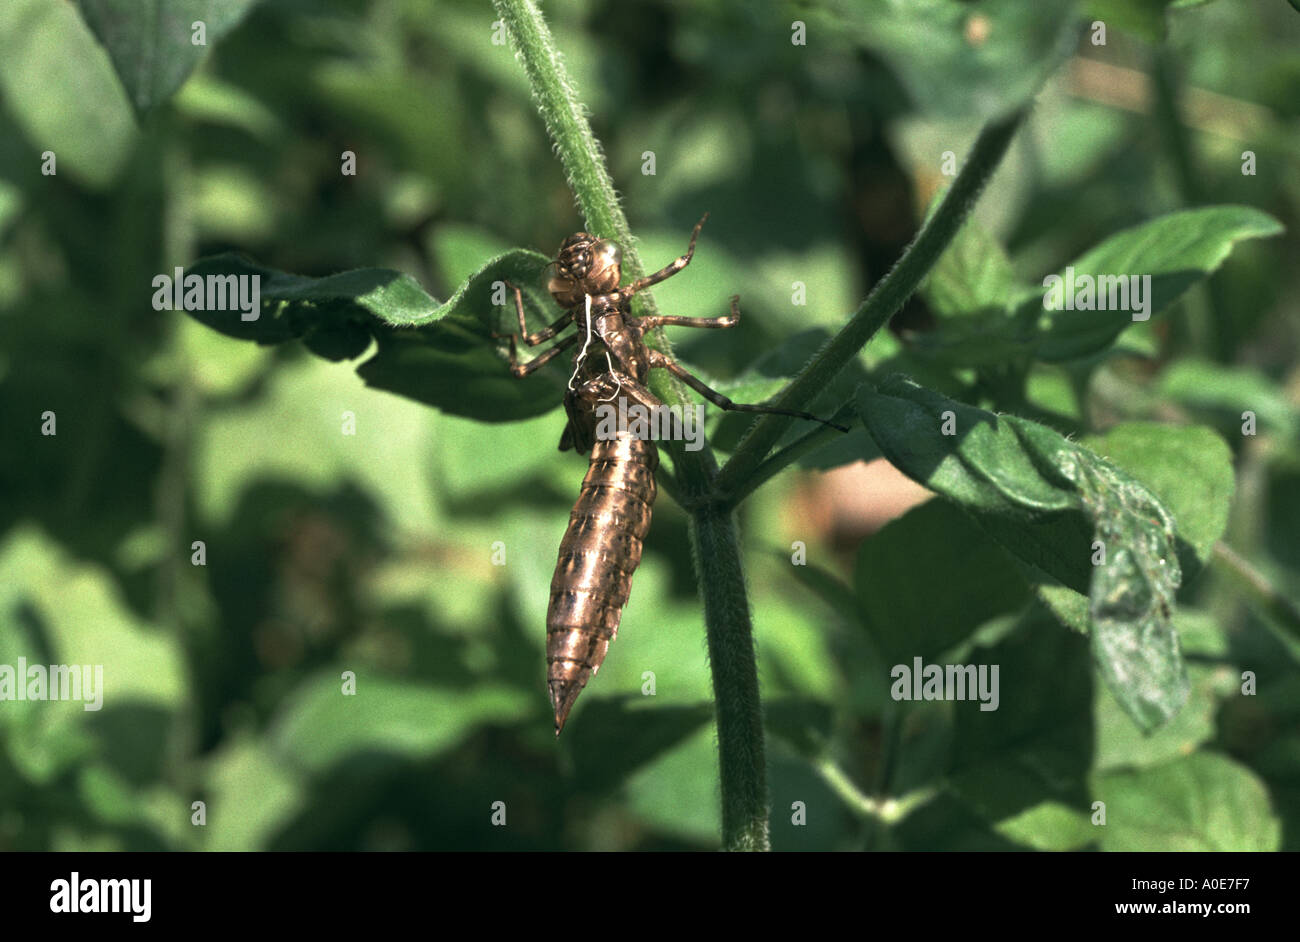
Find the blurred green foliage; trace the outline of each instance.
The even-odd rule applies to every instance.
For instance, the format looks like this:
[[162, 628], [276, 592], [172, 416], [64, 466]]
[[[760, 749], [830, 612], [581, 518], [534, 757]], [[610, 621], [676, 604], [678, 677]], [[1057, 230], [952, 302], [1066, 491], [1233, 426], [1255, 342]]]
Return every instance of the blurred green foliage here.
[[[543, 625], [554, 556], [584, 465], [556, 448], [563, 416], [520, 409], [512, 422], [473, 422], [366, 385], [351, 366], [318, 359], [305, 341], [256, 347], [150, 305], [153, 277], [201, 257], [236, 251], [270, 269], [318, 278], [357, 268], [405, 272], [433, 298], [446, 299], [489, 259], [521, 247], [547, 254], [581, 224], [510, 47], [494, 44], [490, 7], [471, 0], [276, 0], [222, 23], [199, 58], [188, 47], [163, 81], [123, 80], [133, 53], [96, 40], [115, 3], [7, 0], [0, 14], [0, 662], [103, 663], [106, 704], [0, 702], [0, 849], [639, 849], [716, 847], [719, 823], [710, 682], [683, 512], [662, 496], [616, 645], [557, 743], [545, 694]], [[1125, 327], [1114, 346], [1034, 366], [1019, 411], [1141, 466], [1152, 439], [1130, 433], [1134, 422], [1210, 425], [1230, 444], [1238, 481], [1225, 538], [1290, 598], [1300, 597], [1299, 276], [1300, 156], [1300, 18], [1282, 4], [1146, 4], [1129, 16], [1115, 3], [962, 3], [786, 5], [587, 1], [546, 8], [649, 262], [674, 258], [703, 209], [712, 213], [690, 270], [655, 291], [662, 311], [715, 316], [740, 292], [744, 326], [703, 336], [671, 331], [683, 362], [759, 399], [843, 320], [912, 236], [938, 183], [941, 157], [1048, 76], [1034, 113], [967, 230], [928, 287], [860, 357], [871, 376], [900, 371], [972, 406], [1000, 404], [995, 357], [972, 359], [964, 312], [993, 307], [1128, 227], [1211, 201], [1263, 209], [1287, 228], [1282, 237], [1242, 244], [1158, 319]], [[1169, 724], [1144, 737], [1092, 668], [1068, 588], [1029, 586], [983, 529], [947, 505], [926, 504], [847, 550], [789, 517], [789, 475], [741, 507], [771, 748], [772, 838], [775, 849], [1300, 849], [1300, 643], [1257, 614], [1213, 567], [1183, 586], [1174, 620], [1188, 663], [1188, 702]], [[1002, 665], [1002, 706], [891, 701], [887, 666], [906, 653]], [[877, 822], [817, 771], [829, 759], [867, 795], [931, 795], [899, 821]], [[1197, 507], [1198, 488], [1136, 475], [1174, 508]], [[1077, 77], [1080, 57], [1112, 65], [1106, 96]], [[859, 430], [853, 446], [805, 463], [831, 467], [872, 447]], [[1113, 15], [1105, 48], [1079, 27]], [[808, 540], [811, 568], [791, 567], [787, 546]], [[721, 422], [711, 440], [725, 450], [743, 427]], [[1241, 436], [1244, 409], [1258, 413], [1259, 436]], [[1089, 824], [1095, 800], [1108, 803], [1106, 828]], [[356, 697], [339, 697], [343, 671], [356, 673]], [[792, 281], [807, 285], [807, 306], [789, 304]], [[790, 43], [792, 21], [806, 22], [807, 46]], [[1256, 673], [1257, 695], [1239, 695], [1244, 670]], [[357, 176], [340, 174], [342, 152], [357, 154]], [[57, 415], [57, 436], [39, 434], [45, 411]], [[206, 825], [191, 825], [192, 802], [206, 802]], [[509, 809], [505, 828], [490, 824], [495, 801]]]

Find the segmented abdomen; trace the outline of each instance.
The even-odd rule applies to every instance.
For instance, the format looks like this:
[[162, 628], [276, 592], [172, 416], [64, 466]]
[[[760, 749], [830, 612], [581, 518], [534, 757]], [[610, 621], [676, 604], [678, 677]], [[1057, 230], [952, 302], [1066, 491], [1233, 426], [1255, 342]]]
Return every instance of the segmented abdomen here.
[[589, 467], [562, 543], [552, 584], [547, 619], [548, 684], [559, 734], [576, 699], [604, 659], [618, 627], [623, 606], [628, 600], [633, 574], [640, 561], [656, 491], [654, 473], [659, 461], [654, 442], [629, 436], [594, 443]]

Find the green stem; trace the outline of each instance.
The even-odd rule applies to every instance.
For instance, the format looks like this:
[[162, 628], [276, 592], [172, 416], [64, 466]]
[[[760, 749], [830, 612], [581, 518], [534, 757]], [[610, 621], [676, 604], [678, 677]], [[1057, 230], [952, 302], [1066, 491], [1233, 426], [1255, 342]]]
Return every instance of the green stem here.
[[[634, 280], [645, 273], [626, 217], [619, 202], [599, 144], [586, 117], [586, 111], [566, 71], [546, 21], [532, 0], [494, 0], [495, 8], [509, 31], [524, 67], [536, 103], [588, 228], [595, 236], [613, 239], [623, 248], [623, 272]], [[638, 315], [658, 313], [650, 292], [639, 292], [632, 302]], [[664, 389], [674, 391], [667, 403], [689, 403], [680, 387], [665, 378]], [[667, 351], [665, 336], [658, 330], [656, 347]], [[651, 382], [656, 394], [664, 398]]]
[[1266, 620], [1284, 635], [1295, 641], [1300, 641], [1300, 608], [1273, 585], [1264, 574], [1222, 541], [1213, 546], [1213, 561], [1219, 564], [1219, 568], [1231, 576], [1263, 614]]
[[937, 795], [937, 789], [933, 787], [922, 788], [896, 799], [887, 797], [876, 798], [862, 793], [845, 772], [831, 758], [822, 758], [814, 763], [814, 767], [823, 780], [845, 803], [853, 812], [863, 819], [888, 825], [896, 824], [921, 805], [929, 801]]
[[750, 615], [733, 514], [704, 506], [695, 510], [691, 532], [693, 555], [704, 601], [710, 663], [715, 695], [722, 803], [722, 827], [725, 849], [740, 851], [769, 850], [768, 815], [764, 730]]
[[[722, 507], [735, 508], [751, 493], [785, 468], [807, 454], [841, 437], [843, 433], [831, 427], [820, 425], [769, 457], [733, 491], [722, 502]], [[841, 410], [831, 417], [831, 421], [843, 421], [846, 410]]]
[[[704, 609], [717, 712], [724, 850], [768, 850], [768, 808], [764, 735], [749, 607], [734, 519], [712, 501], [717, 464], [709, 447], [690, 453], [678, 442], [668, 443], [682, 504], [692, 513], [692, 549]], [[591, 233], [617, 240], [624, 249], [624, 273], [634, 278], [644, 274], [629, 227], [580, 101], [567, 75], [546, 23], [532, 0], [493, 0], [522, 61], [540, 111]], [[689, 405], [685, 390], [662, 371], [655, 372], [648, 385], [665, 404]], [[649, 292], [638, 292], [638, 314], [655, 312]], [[653, 345], [666, 351], [668, 342], [661, 336]]]
[[[982, 190], [998, 166], [1030, 106], [1026, 106], [986, 125], [976, 140], [967, 161], [941, 203], [896, 264], [874, 288], [844, 327], [830, 339], [771, 404], [786, 410], [803, 411], [914, 292], [961, 227]], [[717, 477], [717, 488], [724, 500], [730, 500], [744, 485], [791, 422], [790, 417], [768, 414], [757, 420]]]

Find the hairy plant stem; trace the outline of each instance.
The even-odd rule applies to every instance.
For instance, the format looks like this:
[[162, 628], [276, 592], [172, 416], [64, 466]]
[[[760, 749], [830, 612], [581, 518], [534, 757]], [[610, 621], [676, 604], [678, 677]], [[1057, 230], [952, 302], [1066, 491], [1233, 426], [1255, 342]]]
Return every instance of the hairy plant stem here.
[[[689, 453], [677, 443], [668, 443], [675, 473], [669, 484], [691, 516], [692, 553], [704, 608], [717, 717], [724, 849], [765, 850], [769, 848], [765, 745], [751, 618], [733, 511], [738, 500], [819, 441], [812, 435], [762, 463], [792, 419], [766, 414], [755, 424], [721, 473], [710, 447]], [[987, 124], [976, 141], [966, 164], [941, 203], [892, 270], [876, 286], [844, 328], [822, 348], [772, 404], [787, 410], [802, 410], [912, 294], [954, 236], [1005, 153], [1029, 106]], [[590, 232], [617, 240], [623, 246], [625, 274], [633, 278], [644, 274], [631, 233], [582, 105], [567, 75], [549, 30], [533, 0], [493, 0], [513, 40], [541, 113]], [[680, 384], [664, 374], [652, 374], [649, 387], [667, 405], [687, 405], [691, 401]], [[638, 315], [655, 312], [649, 292], [639, 292], [635, 300]], [[649, 339], [653, 347], [668, 351], [667, 339], [660, 333]]]
[[[720, 770], [723, 848], [729, 850], [769, 850], [765, 743], [751, 620], [735, 524], [732, 514], [713, 503], [717, 462], [708, 446], [696, 452], [670, 446], [675, 472], [675, 488], [692, 517], [691, 538], [697, 578], [703, 603], [715, 697]], [[624, 269], [632, 279], [644, 274], [628, 225], [583, 108], [567, 75], [546, 23], [532, 0], [493, 0], [511, 36], [539, 108], [590, 232], [617, 240], [624, 248]], [[690, 400], [680, 385], [662, 373], [651, 377], [650, 388], [665, 404], [687, 405]], [[655, 312], [648, 292], [640, 292], [638, 314]], [[667, 344], [661, 333], [652, 345], [665, 350]]]
[[[734, 509], [751, 493], [771, 478], [802, 457], [839, 438], [843, 433], [829, 426], [820, 425], [770, 456], [759, 465], [739, 486], [719, 502], [723, 507]], [[849, 418], [849, 409], [841, 409], [831, 417], [831, 421], [843, 421]]]
[[[773, 406], [787, 410], [806, 410], [814, 397], [823, 390], [882, 326], [897, 312], [916, 289], [963, 224], [978, 197], [996, 169], [1031, 107], [1027, 105], [986, 125], [977, 138], [964, 167], [939, 205], [893, 268], [876, 285], [845, 326], [819, 350], [792, 381], [771, 401]], [[792, 421], [789, 416], [765, 414], [754, 424], [717, 477], [716, 486], [723, 501], [730, 501], [745, 485]]]
[[1229, 575], [1244, 592], [1254, 607], [1263, 615], [1266, 622], [1280, 634], [1294, 641], [1300, 641], [1300, 607], [1293, 601], [1281, 593], [1263, 573], [1225, 543], [1221, 541], [1214, 544], [1212, 561], [1218, 564], [1219, 569]]

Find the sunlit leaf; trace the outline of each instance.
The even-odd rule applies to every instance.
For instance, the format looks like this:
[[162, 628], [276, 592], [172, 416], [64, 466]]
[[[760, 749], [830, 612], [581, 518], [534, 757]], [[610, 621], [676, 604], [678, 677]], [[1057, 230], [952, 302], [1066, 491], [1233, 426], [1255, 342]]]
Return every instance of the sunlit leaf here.
[[[1149, 490], [1110, 463], [1045, 426], [1012, 416], [999, 416], [948, 399], [898, 376], [882, 384], [879, 393], [863, 386], [858, 395], [859, 411], [887, 457], [909, 477], [969, 509], [1013, 554], [1078, 589], [1080, 572], [1090, 569], [1087, 580], [1093, 653], [1104, 678], [1135, 722], [1147, 730], [1166, 722], [1187, 698], [1187, 679], [1171, 618], [1175, 591], [1181, 582], [1173, 518]], [[1080, 546], [1076, 536], [1084, 529], [1092, 531], [1092, 541]], [[1094, 563], [1099, 546], [1105, 553], [1099, 564]], [[1075, 537], [1063, 543], [1061, 536], [1068, 531]]]
[[[258, 0], [77, 0], [83, 16], [109, 54], [134, 107], [141, 112], [149, 110], [178, 89], [212, 45], [241, 21]], [[202, 33], [196, 31], [195, 23], [202, 24]]]

